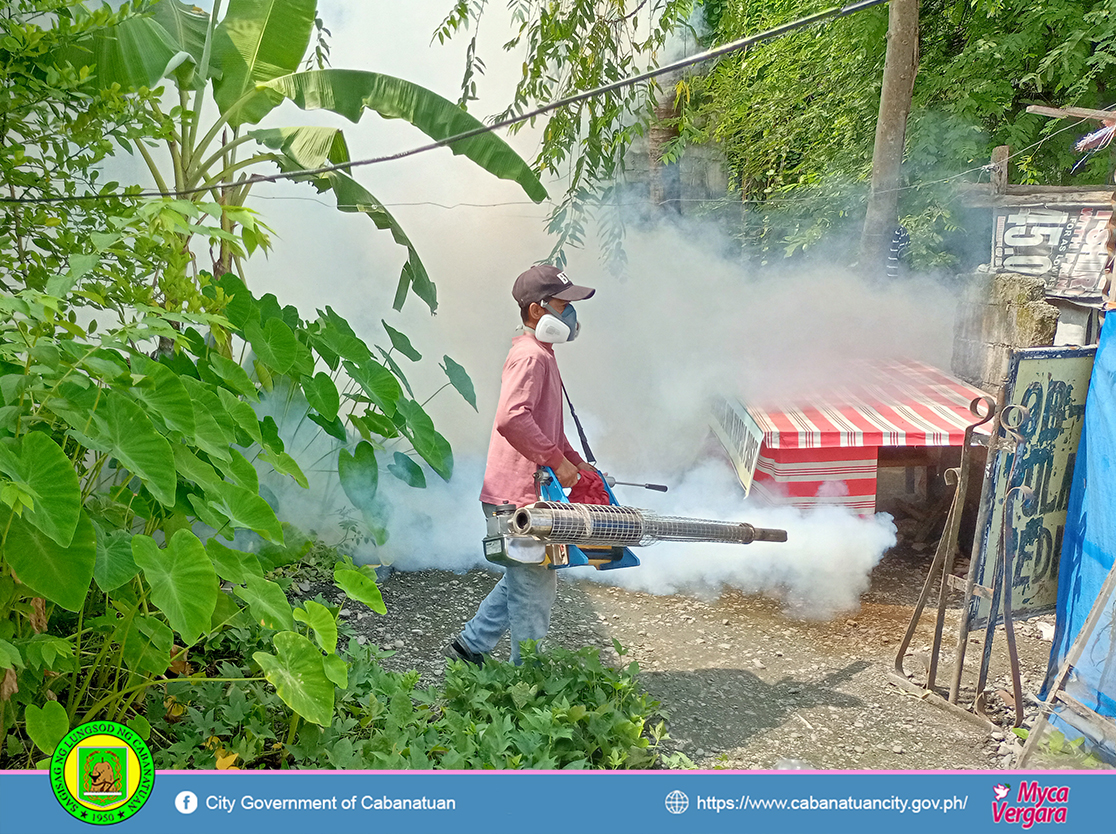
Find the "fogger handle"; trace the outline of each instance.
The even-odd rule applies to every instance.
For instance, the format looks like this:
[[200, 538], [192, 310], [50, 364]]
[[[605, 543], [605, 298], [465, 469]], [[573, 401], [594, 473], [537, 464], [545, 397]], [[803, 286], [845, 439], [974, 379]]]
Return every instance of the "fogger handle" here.
[[779, 529], [753, 527], [754, 533], [753, 541], [783, 542], [787, 542], [787, 531]]

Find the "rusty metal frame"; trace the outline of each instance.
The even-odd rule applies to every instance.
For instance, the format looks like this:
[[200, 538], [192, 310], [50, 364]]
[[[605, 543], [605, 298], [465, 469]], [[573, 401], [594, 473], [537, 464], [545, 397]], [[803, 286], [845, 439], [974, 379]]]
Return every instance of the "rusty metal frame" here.
[[[944, 628], [945, 615], [951, 584], [953, 563], [958, 541], [961, 515], [964, 507], [972, 459], [974, 433], [978, 427], [990, 422], [992, 437], [997, 437], [1000, 419], [996, 403], [991, 397], [976, 397], [970, 403], [970, 412], [979, 419], [966, 428], [959, 467], [947, 469], [944, 474], [947, 484], [954, 487], [953, 499], [949, 507], [945, 526], [917, 603], [904, 635], [899, 644], [889, 677], [892, 682], [926, 700], [951, 711], [986, 728], [990, 725], [986, 718], [977, 715], [957, 705], [955, 692], [948, 700], [935, 691], [935, 686]], [[909, 680], [903, 665], [907, 650], [910, 646], [935, 583], [940, 583], [934, 633], [934, 639], [925, 684], [919, 685]], [[973, 569], [971, 565], [965, 600], [971, 595], [975, 583]]]

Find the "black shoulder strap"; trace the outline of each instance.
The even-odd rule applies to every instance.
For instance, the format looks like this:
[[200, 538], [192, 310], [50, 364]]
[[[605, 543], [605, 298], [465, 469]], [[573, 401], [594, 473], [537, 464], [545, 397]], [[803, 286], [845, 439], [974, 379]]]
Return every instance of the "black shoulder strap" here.
[[586, 461], [595, 466], [596, 460], [588, 443], [585, 433], [566, 390], [563, 381], [562, 388], [564, 394], [572, 416], [576, 426]]

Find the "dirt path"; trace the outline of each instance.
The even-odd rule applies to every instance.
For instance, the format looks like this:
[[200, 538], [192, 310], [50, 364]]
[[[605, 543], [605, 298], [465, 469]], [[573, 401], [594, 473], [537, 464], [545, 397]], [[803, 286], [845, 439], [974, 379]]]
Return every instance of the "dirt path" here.
[[[781, 760], [799, 760], [817, 768], [864, 769], [980, 769], [1006, 766], [1011, 742], [916, 698], [888, 682], [887, 674], [927, 570], [932, 552], [902, 549], [891, 552], [876, 569], [860, 610], [824, 623], [789, 619], [775, 600], [730, 591], [709, 602], [683, 595], [659, 596], [631, 592], [576, 579], [561, 582], [550, 638], [572, 648], [596, 644], [608, 662], [620, 662], [611, 645], [615, 637], [641, 665], [641, 679], [669, 716], [670, 748], [683, 751], [701, 767], [772, 768]], [[397, 652], [385, 662], [391, 669], [420, 669], [426, 683], [435, 683], [445, 665], [440, 653], [497, 580], [497, 574], [475, 569], [464, 575], [435, 571], [392, 574], [381, 586], [389, 614], [382, 618], [354, 604], [346, 616], [361, 638]], [[1052, 624], [1052, 616], [1017, 625], [1025, 691], [1038, 691], [1051, 644], [1041, 639], [1039, 623]], [[933, 625], [926, 617], [911, 646], [917, 655], [907, 661], [907, 670], [919, 668], [919, 653], [929, 649]], [[1006, 689], [1006, 656], [1001, 629], [993, 658], [991, 681]], [[946, 627], [947, 656], [951, 658], [958, 613], [951, 610]], [[968, 666], [975, 667], [979, 645], [973, 642]], [[495, 653], [506, 660], [508, 648], [506, 636]]]

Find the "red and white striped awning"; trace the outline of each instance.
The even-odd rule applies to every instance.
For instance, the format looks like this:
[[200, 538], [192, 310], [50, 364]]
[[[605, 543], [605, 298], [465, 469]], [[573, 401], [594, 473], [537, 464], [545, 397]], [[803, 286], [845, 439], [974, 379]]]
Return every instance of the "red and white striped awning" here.
[[764, 433], [763, 445], [770, 449], [801, 449], [843, 447], [916, 446], [957, 446], [962, 444], [966, 427], [977, 421], [969, 407], [972, 400], [987, 394], [928, 365], [907, 361], [892, 361], [864, 365], [856, 370], [856, 384], [835, 387], [820, 395], [795, 404], [764, 408], [750, 406], [747, 410]]

